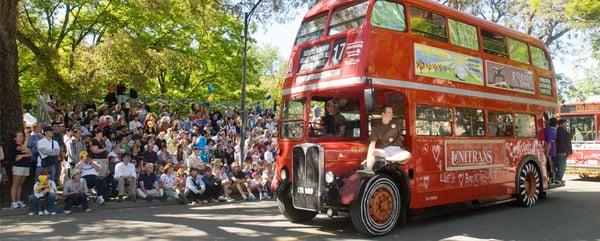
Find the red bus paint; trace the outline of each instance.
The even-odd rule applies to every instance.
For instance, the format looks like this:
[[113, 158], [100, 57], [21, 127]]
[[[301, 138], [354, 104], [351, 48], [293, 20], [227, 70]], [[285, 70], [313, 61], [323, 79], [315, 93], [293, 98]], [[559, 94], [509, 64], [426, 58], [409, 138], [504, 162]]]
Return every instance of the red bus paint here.
[[[515, 199], [524, 206], [533, 206], [548, 187], [543, 137], [545, 113], [556, 111], [557, 103], [554, 70], [547, 49], [541, 41], [532, 37], [460, 12], [432, 1], [414, 0], [378, 1], [324, 0], [307, 12], [291, 54], [286, 78], [282, 86], [283, 99], [279, 132], [276, 179], [272, 186], [278, 191], [280, 211], [291, 221], [308, 221], [321, 211], [333, 215], [338, 212], [349, 212], [355, 226], [361, 232], [374, 236], [388, 234], [395, 224], [404, 220], [408, 209], [419, 209], [448, 204], [496, 198]], [[373, 179], [361, 179], [354, 174], [366, 156], [370, 124], [378, 116], [370, 107], [373, 100], [377, 105], [390, 104], [405, 127], [404, 146], [414, 156], [403, 165], [389, 164], [380, 169]], [[318, 117], [324, 115], [327, 100], [335, 100], [346, 120], [344, 138], [324, 134]], [[463, 44], [452, 38], [461, 34], [450, 31], [450, 20], [456, 29], [461, 28], [470, 34], [472, 40]], [[418, 31], [435, 31], [418, 21], [420, 17], [446, 28], [442, 32], [423, 34]], [[396, 22], [385, 18], [390, 9], [395, 9]], [[523, 49], [528, 58], [518, 60], [518, 48]], [[540, 56], [546, 64], [539, 66]]]
[[581, 177], [585, 178], [590, 177], [600, 177], [600, 140], [598, 136], [599, 130], [597, 124], [600, 119], [600, 100], [593, 100], [591, 99], [581, 103], [575, 103], [562, 105], [560, 109], [560, 117], [569, 121], [568, 127], [572, 137], [573, 154], [567, 158], [567, 173], [577, 174]]

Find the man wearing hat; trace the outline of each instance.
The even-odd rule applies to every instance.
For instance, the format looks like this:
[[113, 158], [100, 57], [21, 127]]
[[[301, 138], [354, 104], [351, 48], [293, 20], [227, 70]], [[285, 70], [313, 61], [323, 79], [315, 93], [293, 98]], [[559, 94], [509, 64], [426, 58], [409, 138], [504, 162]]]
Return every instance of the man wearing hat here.
[[80, 161], [75, 168], [81, 170], [81, 174], [82, 178], [86, 180], [87, 187], [91, 188], [95, 187], [97, 190], [98, 199], [97, 200], [100, 205], [102, 205], [105, 203], [104, 196], [106, 190], [105, 187], [105, 182], [103, 177], [99, 175], [99, 174], [103, 167], [95, 161], [89, 158], [87, 151], [82, 151], [80, 154]]
[[91, 210], [88, 205], [87, 195], [86, 194], [88, 190], [86, 180], [81, 177], [81, 169], [72, 169], [70, 178], [65, 184], [63, 190], [63, 194], [65, 198], [65, 202], [63, 210], [66, 215], [71, 214], [71, 206], [81, 205], [86, 212], [90, 212]]
[[46, 125], [43, 129], [44, 138], [43, 138], [37, 142], [37, 149], [39, 154], [38, 156], [36, 168], [36, 177], [42, 169], [46, 169], [49, 173], [50, 180], [56, 180], [56, 166], [60, 152], [60, 146], [58, 142], [52, 139], [54, 134], [52, 128]]

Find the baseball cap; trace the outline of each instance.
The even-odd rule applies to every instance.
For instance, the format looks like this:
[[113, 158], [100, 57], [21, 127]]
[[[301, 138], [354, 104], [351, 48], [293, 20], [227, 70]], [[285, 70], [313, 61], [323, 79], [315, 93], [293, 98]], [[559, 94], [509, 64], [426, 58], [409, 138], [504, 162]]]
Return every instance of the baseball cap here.
[[46, 132], [52, 132], [53, 131], [51, 127], [49, 126], [44, 126], [43, 129], [44, 134]]

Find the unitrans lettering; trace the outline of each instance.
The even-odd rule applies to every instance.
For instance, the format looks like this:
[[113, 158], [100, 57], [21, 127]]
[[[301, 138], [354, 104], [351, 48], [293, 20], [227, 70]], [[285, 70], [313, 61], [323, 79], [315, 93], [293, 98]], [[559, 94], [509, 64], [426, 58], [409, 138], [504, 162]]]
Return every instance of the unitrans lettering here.
[[454, 166], [463, 166], [483, 164], [493, 164], [493, 155], [492, 150], [457, 150], [451, 152], [451, 161]]

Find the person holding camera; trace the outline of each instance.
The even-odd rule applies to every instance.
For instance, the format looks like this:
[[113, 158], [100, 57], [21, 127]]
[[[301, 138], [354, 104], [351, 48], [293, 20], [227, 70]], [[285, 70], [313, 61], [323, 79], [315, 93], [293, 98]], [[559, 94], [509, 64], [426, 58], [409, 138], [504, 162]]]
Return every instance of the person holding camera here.
[[98, 199], [97, 197], [98, 204], [103, 205], [105, 202], [104, 198], [105, 192], [105, 185], [104, 178], [99, 175], [103, 169], [101, 165], [96, 162], [88, 157], [88, 153], [85, 151], [80, 152], [80, 162], [76, 165], [75, 169], [81, 170], [81, 177], [85, 180], [87, 184], [87, 188], [90, 189], [95, 187], [97, 190]]
[[44, 138], [40, 139], [37, 143], [38, 155], [36, 171], [36, 179], [39, 175], [40, 171], [44, 169], [48, 170], [50, 180], [55, 181], [56, 179], [56, 165], [57, 165], [60, 153], [60, 146], [58, 142], [53, 139], [54, 132], [51, 127], [45, 126], [43, 129]]

